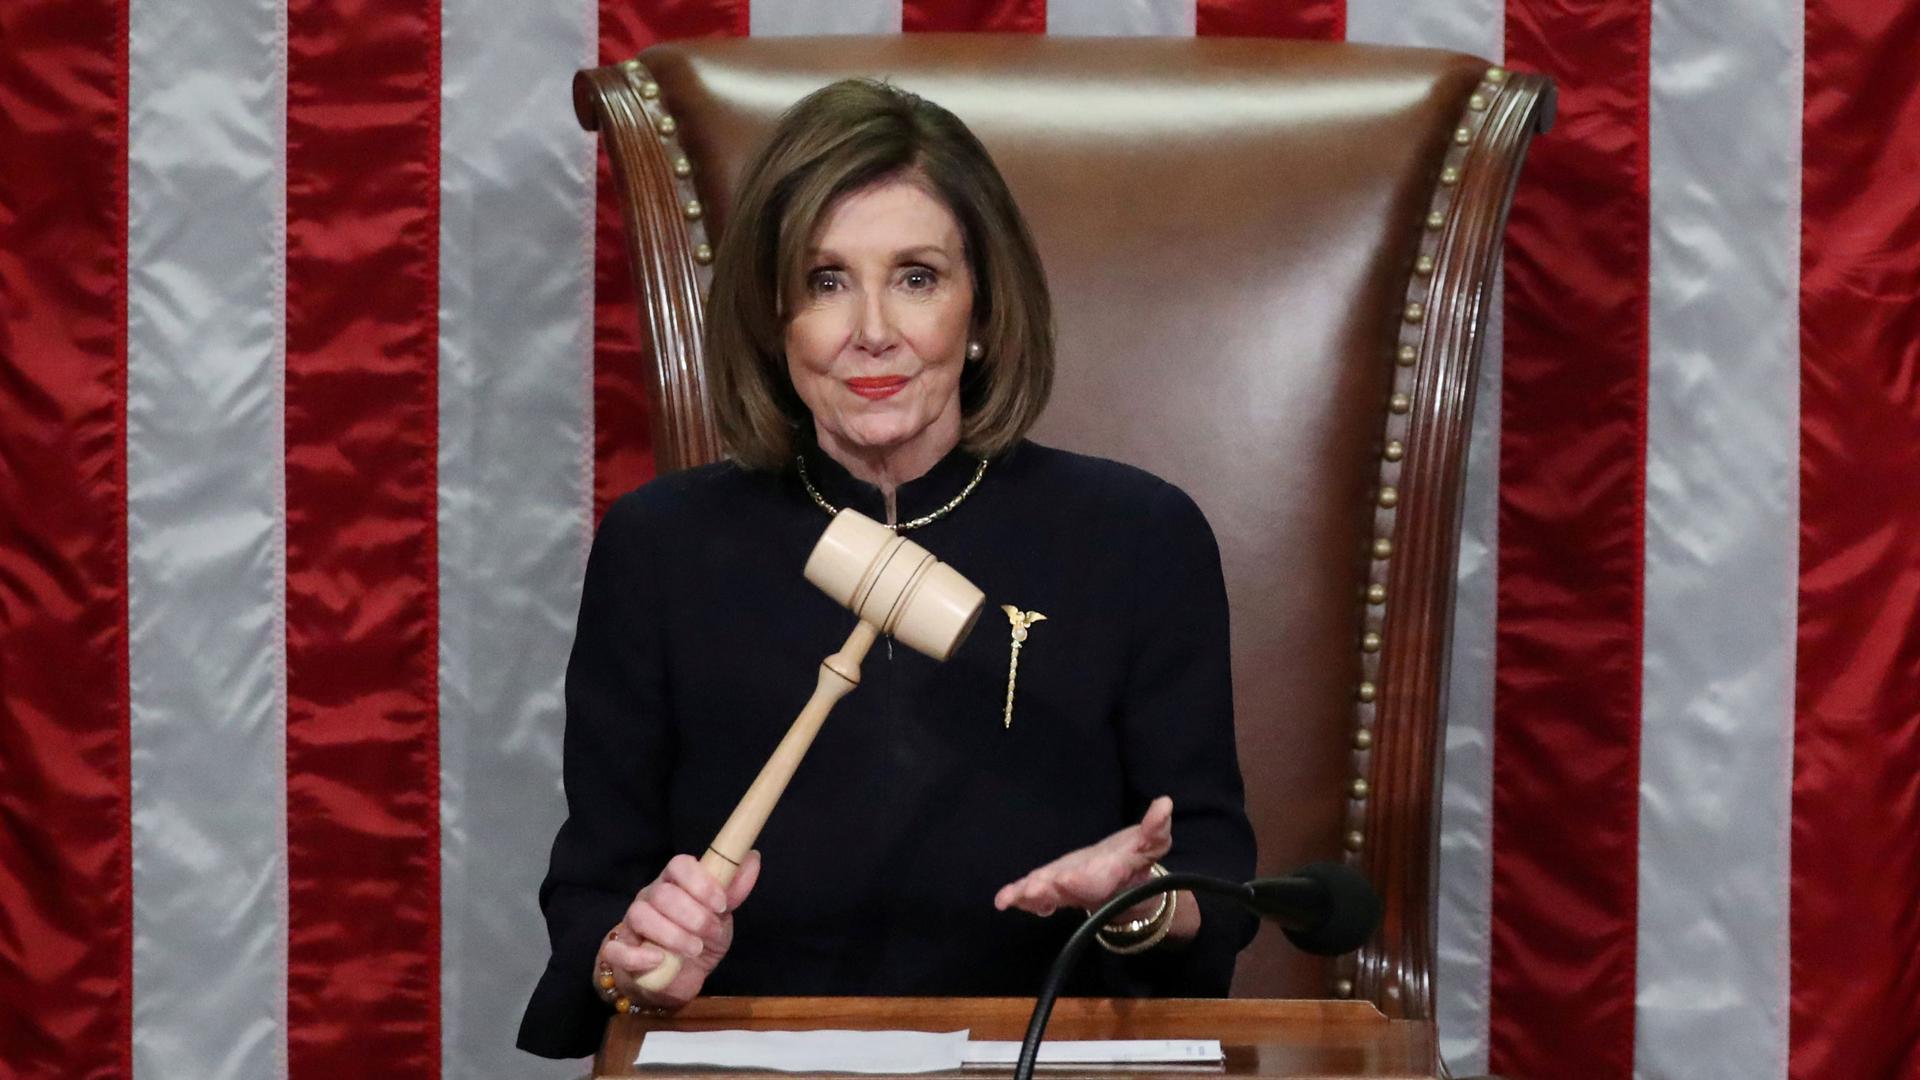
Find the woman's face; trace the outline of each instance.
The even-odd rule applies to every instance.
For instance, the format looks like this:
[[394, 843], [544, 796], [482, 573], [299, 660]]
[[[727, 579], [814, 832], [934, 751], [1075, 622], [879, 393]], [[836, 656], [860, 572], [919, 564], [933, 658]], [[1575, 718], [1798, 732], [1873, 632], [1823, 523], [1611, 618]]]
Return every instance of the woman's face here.
[[892, 179], [844, 196], [829, 209], [807, 253], [798, 297], [790, 298], [785, 333], [786, 358], [791, 383], [812, 415], [822, 447], [839, 459], [890, 460], [923, 471], [957, 445], [961, 428], [959, 385], [972, 318], [973, 288], [960, 225], [944, 204], [912, 180]]

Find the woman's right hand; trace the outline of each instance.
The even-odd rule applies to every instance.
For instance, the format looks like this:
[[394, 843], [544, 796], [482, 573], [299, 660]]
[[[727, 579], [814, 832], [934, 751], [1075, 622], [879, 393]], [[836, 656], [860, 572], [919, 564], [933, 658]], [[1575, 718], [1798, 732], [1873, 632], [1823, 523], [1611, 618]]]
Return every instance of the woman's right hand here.
[[[597, 988], [603, 970], [611, 969], [615, 994], [643, 1006], [676, 1008], [696, 998], [708, 976], [728, 952], [733, 936], [733, 913], [752, 890], [760, 869], [760, 855], [754, 850], [743, 859], [731, 883], [723, 887], [692, 855], [675, 855], [655, 880], [640, 890], [622, 920], [601, 945], [594, 974]], [[683, 957], [679, 971], [668, 985], [657, 992], [641, 989], [636, 981], [661, 963], [669, 951]]]

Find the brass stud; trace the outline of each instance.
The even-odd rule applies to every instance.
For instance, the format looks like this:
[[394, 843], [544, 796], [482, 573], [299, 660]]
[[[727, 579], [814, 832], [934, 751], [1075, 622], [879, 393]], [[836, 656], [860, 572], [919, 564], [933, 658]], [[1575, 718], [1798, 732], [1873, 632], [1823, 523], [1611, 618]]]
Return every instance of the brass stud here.
[[1404, 455], [1404, 444], [1397, 440], [1390, 440], [1383, 449], [1383, 457], [1389, 462], [1399, 462]]
[[1416, 259], [1415, 270], [1416, 274], [1423, 277], [1431, 275], [1434, 269], [1434, 261], [1431, 255], [1422, 254]]
[[1428, 229], [1432, 230], [1436, 230], [1440, 228], [1444, 225], [1445, 219], [1444, 213], [1439, 210], [1434, 210], [1427, 215], [1425, 219], [1425, 224]]
[[1383, 508], [1391, 509], [1397, 505], [1398, 497], [1397, 489], [1392, 486], [1383, 486], [1378, 494], [1378, 504]]
[[1369, 585], [1366, 594], [1367, 601], [1371, 604], [1376, 605], [1384, 604], [1386, 597], [1386, 588], [1384, 584], [1377, 582]]
[[1373, 737], [1371, 731], [1364, 729], [1355, 731], [1353, 742], [1356, 749], [1364, 751], [1371, 748], [1373, 741]]
[[1376, 699], [1377, 691], [1376, 685], [1369, 681], [1363, 681], [1357, 686], [1357, 699], [1363, 703], [1371, 703]]
[[685, 217], [690, 220], [697, 220], [701, 218], [703, 214], [703, 208], [698, 199], [687, 201], [683, 209]]
[[1340, 979], [1335, 982], [1333, 989], [1337, 998], [1351, 998], [1354, 990], [1352, 981], [1347, 979]]
[[1458, 183], [1461, 174], [1459, 168], [1452, 166], [1446, 166], [1442, 171], [1440, 178], [1441, 184], [1445, 186], [1451, 186]]
[[694, 260], [700, 265], [709, 265], [713, 259], [713, 250], [709, 244], [701, 243], [696, 246], [693, 253]]
[[1487, 70], [1484, 76], [1486, 82], [1497, 85], [1504, 83], [1507, 77], [1507, 71], [1500, 67], [1492, 67]]
[[658, 120], [656, 124], [657, 131], [664, 136], [672, 136], [677, 129], [677, 124], [672, 116], [663, 114]]
[[1352, 798], [1356, 800], [1363, 800], [1369, 795], [1369, 786], [1365, 778], [1356, 778], [1351, 782], [1349, 790]]
[[1362, 651], [1368, 653], [1376, 653], [1381, 649], [1382, 639], [1378, 632], [1370, 631], [1363, 635], [1361, 642]]
[[1418, 323], [1423, 320], [1425, 312], [1424, 305], [1416, 301], [1407, 304], [1403, 313], [1406, 321], [1410, 323]]
[[1410, 366], [1414, 364], [1417, 357], [1417, 348], [1411, 344], [1403, 344], [1398, 348], [1397, 357], [1398, 363], [1403, 366]]
[[1374, 540], [1372, 547], [1373, 557], [1377, 560], [1384, 560], [1390, 558], [1392, 551], [1392, 543], [1389, 538], [1381, 537]]
[[657, 82], [649, 81], [642, 84], [639, 92], [644, 99], [651, 100], [658, 98], [660, 93], [660, 88]]
[[1397, 393], [1391, 396], [1389, 403], [1389, 410], [1396, 414], [1406, 414], [1410, 408], [1410, 400], [1407, 394]]
[[1470, 96], [1468, 103], [1468, 108], [1473, 111], [1481, 111], [1485, 109], [1488, 103], [1487, 98], [1482, 94], [1476, 93]]
[[1455, 129], [1453, 140], [1456, 145], [1464, 146], [1470, 143], [1472, 136], [1472, 130], [1464, 125]]
[[1358, 852], [1363, 849], [1365, 840], [1363, 833], [1358, 830], [1352, 830], [1347, 833], [1344, 839], [1344, 844], [1348, 851]]
[[631, 72], [640, 70], [641, 66], [637, 58], [630, 58], [620, 63], [620, 68], [625, 71]]
[[1401, 991], [1399, 985], [1394, 983], [1389, 983], [1384, 990], [1385, 995], [1388, 999], [1397, 1001], [1401, 995]]
[[684, 179], [691, 175], [692, 169], [689, 159], [684, 156], [675, 157], [672, 168], [676, 177]]

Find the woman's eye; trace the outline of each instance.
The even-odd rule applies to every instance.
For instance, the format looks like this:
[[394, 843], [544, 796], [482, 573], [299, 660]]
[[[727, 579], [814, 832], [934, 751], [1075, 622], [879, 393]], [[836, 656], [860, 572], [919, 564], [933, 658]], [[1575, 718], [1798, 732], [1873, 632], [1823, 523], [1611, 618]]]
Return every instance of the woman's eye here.
[[838, 291], [842, 285], [838, 272], [829, 270], [815, 270], [808, 275], [807, 282], [809, 292], [816, 295], [825, 295]]
[[909, 289], [918, 290], [931, 289], [935, 284], [937, 279], [932, 271], [922, 268], [914, 268], [906, 271], [902, 277], [902, 281]]

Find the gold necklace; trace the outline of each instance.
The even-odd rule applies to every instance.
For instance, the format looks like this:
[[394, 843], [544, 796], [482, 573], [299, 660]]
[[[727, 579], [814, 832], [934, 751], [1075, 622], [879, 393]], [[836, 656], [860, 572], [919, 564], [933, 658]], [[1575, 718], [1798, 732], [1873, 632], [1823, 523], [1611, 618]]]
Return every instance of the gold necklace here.
[[[954, 498], [930, 513], [906, 522], [888, 525], [894, 532], [899, 533], [924, 526], [948, 514], [964, 501], [979, 484], [988, 466], [988, 459], [981, 458], [970, 481]], [[807, 473], [804, 456], [796, 455], [796, 463], [800, 479], [815, 504], [830, 515], [836, 515], [841, 509], [830, 504], [813, 485]]]

